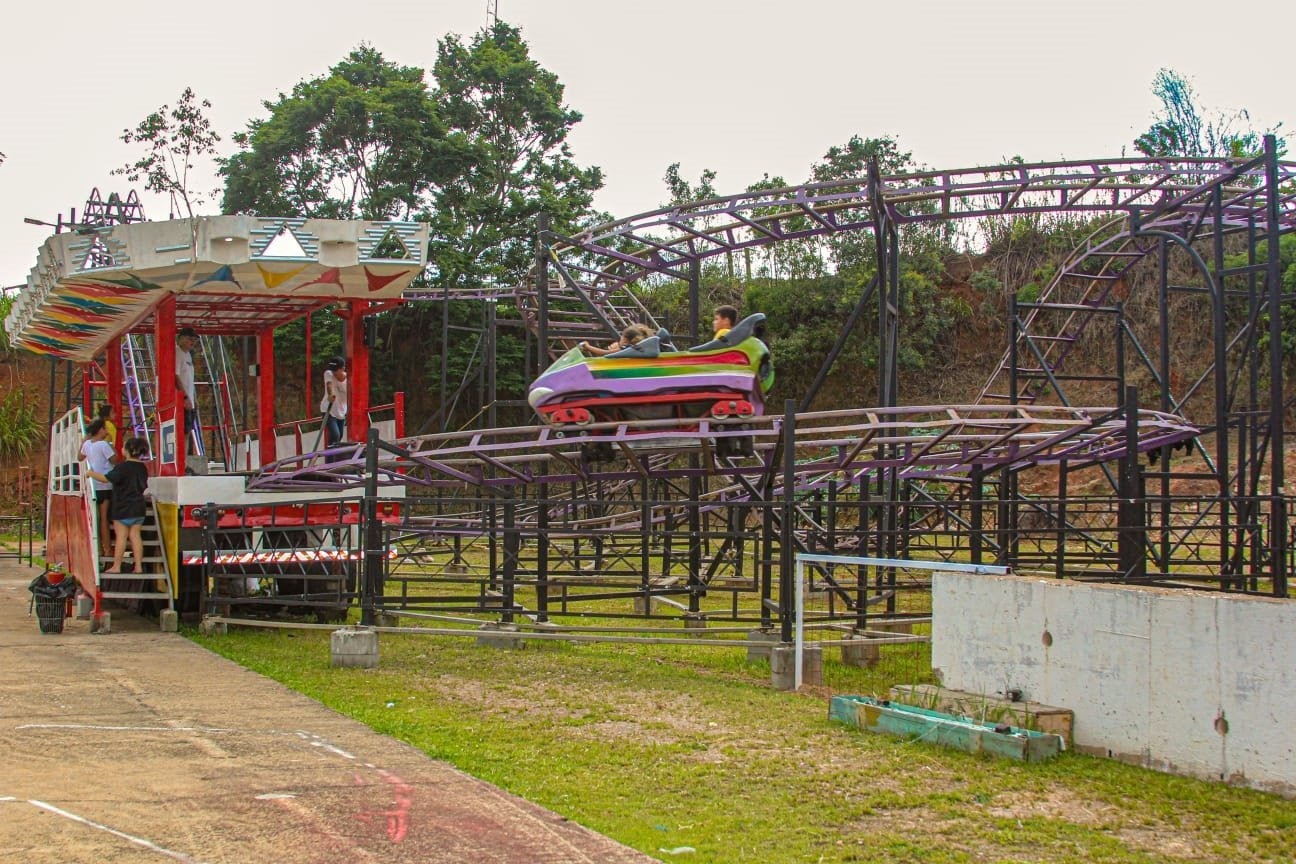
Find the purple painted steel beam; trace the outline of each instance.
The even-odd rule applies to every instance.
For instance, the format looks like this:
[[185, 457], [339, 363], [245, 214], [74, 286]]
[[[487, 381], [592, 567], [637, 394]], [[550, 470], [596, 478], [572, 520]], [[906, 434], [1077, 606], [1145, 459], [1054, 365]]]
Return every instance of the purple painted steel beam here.
[[[1125, 446], [1123, 420], [1094, 419], [1088, 410], [1014, 406], [954, 406], [939, 408], [921, 407], [869, 411], [867, 423], [842, 423], [843, 412], [808, 413], [798, 428], [797, 446], [803, 460], [798, 472], [892, 470], [949, 471], [1032, 463], [1102, 461], [1117, 458]], [[673, 441], [688, 452], [710, 437], [752, 437], [766, 460], [780, 435], [781, 417], [756, 418], [750, 430], [733, 429], [702, 422], [697, 430], [671, 430], [662, 422], [603, 424], [576, 438], [559, 438], [548, 428], [530, 427], [528, 436], [515, 429], [492, 430], [466, 435], [452, 433], [400, 442], [412, 454], [407, 458], [384, 457], [381, 461], [382, 483], [486, 488], [585, 480], [625, 480], [643, 476], [643, 458]], [[362, 483], [360, 457], [320, 466], [295, 467], [307, 459], [291, 459], [269, 467], [248, 488], [337, 488]], [[1140, 450], [1196, 436], [1196, 430], [1174, 416], [1146, 411], [1139, 416]], [[614, 443], [632, 455], [630, 468], [584, 466], [573, 453], [582, 443]], [[653, 476], [702, 476], [718, 472], [760, 478], [768, 467], [758, 460], [750, 464], [652, 470]], [[898, 455], [882, 458], [864, 453], [866, 446], [898, 445]], [[490, 465], [506, 476], [486, 477], [482, 465]], [[651, 446], [651, 450], [636, 449], [635, 443]]]

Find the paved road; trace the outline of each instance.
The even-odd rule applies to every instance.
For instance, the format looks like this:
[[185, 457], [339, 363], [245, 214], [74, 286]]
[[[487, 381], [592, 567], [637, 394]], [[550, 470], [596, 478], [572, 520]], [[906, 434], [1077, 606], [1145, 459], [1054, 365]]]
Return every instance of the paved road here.
[[7, 862], [292, 862], [513, 862], [533, 864], [592, 862], [648, 862], [652, 859], [449, 767], [175, 635], [157, 632], [155, 624], [114, 610], [111, 634], [91, 635], [87, 621], [68, 620], [62, 634], [40, 634], [35, 617], [27, 617], [27, 584], [37, 571], [0, 561], [0, 861]]

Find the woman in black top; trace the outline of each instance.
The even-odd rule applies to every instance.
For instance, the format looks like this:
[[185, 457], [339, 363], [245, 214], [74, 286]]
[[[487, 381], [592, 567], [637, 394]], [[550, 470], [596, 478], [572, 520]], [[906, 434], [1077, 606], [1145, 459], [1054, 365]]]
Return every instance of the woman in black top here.
[[104, 573], [120, 573], [128, 535], [130, 540], [135, 572], [141, 572], [143, 557], [141, 527], [145, 517], [147, 504], [145, 496], [148, 480], [147, 469], [140, 459], [149, 449], [145, 439], [136, 437], [128, 440], [125, 445], [126, 460], [116, 465], [106, 475], [90, 470], [89, 477], [112, 484], [113, 494], [110, 514], [115, 526], [116, 540], [112, 564]]

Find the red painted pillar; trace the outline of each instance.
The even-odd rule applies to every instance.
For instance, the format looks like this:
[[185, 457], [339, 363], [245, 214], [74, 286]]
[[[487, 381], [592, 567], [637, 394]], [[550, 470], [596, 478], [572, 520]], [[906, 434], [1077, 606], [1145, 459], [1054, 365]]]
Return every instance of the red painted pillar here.
[[[175, 368], [177, 348], [176, 343], [176, 301], [174, 295], [170, 295], [158, 305], [154, 320], [154, 338], [157, 381], [157, 403], [155, 409], [158, 424], [154, 433], [159, 452], [153, 454], [159, 463], [159, 476], [178, 476], [184, 473], [187, 444], [183, 429], [183, 398], [177, 392]], [[174, 421], [174, 431], [175, 462], [167, 464], [162, 463], [161, 428], [166, 421]]]
[[122, 425], [122, 416], [123, 370], [121, 364], [121, 338], [117, 337], [109, 342], [106, 349], [105, 367], [106, 385], [106, 400], [112, 409], [112, 419], [118, 430], [117, 439], [112, 442], [120, 455], [121, 447], [125, 437]]
[[405, 434], [405, 395], [403, 391], [397, 391], [394, 395], [394, 420], [395, 418], [394, 434], [397, 439], [404, 438]]
[[274, 338], [273, 329], [268, 329], [258, 333], [258, 399], [257, 404], [259, 448], [261, 465], [268, 464], [276, 460], [275, 421], [274, 396], [275, 392]]
[[347, 329], [347, 367], [350, 375], [348, 392], [349, 406], [347, 425], [347, 441], [365, 442], [369, 425], [370, 387], [370, 370], [368, 348], [364, 345], [365, 313], [369, 305], [368, 301], [351, 301]]

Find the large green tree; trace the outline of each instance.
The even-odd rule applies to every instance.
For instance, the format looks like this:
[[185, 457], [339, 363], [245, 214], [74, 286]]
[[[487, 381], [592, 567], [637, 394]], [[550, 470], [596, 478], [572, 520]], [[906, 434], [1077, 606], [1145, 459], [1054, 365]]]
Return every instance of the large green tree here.
[[436, 188], [428, 217], [432, 233], [433, 282], [437, 285], [468, 286], [490, 282], [510, 282], [520, 279], [531, 262], [535, 216], [547, 211], [557, 232], [572, 232], [588, 214], [594, 192], [603, 185], [599, 167], [580, 167], [575, 161], [565, 138], [583, 115], [563, 104], [564, 89], [557, 77], [534, 61], [518, 29], [498, 21], [465, 44], [459, 36], [447, 36], [439, 45], [434, 71], [437, 87], [435, 99], [453, 139], [465, 147], [468, 155], [460, 169]]
[[410, 219], [427, 210], [434, 187], [463, 170], [470, 151], [464, 142], [448, 134], [420, 68], [395, 65], [370, 46], [361, 45], [323, 76], [298, 83], [291, 93], [263, 103], [270, 116], [250, 121], [246, 130], [232, 136], [240, 150], [223, 162], [220, 172], [226, 181], [224, 211], [331, 218]]
[[[233, 139], [240, 149], [223, 163], [225, 211], [334, 218], [413, 219], [429, 222], [431, 237], [425, 288], [471, 288], [491, 283], [509, 285], [521, 279], [531, 261], [536, 214], [550, 212], [555, 230], [568, 233], [588, 218], [591, 195], [603, 183], [600, 169], [577, 166], [565, 141], [581, 114], [563, 105], [563, 88], [556, 76], [533, 61], [518, 30], [502, 22], [480, 32], [468, 44], [453, 34], [440, 41], [431, 84], [422, 69], [392, 63], [373, 47], [361, 45], [323, 76], [302, 82], [265, 106], [268, 116], [253, 121]], [[414, 303], [381, 316], [379, 346], [373, 355], [375, 380], [394, 382], [409, 393], [411, 417], [431, 411], [433, 402], [425, 381], [439, 381], [444, 363], [450, 391], [481, 362], [480, 354], [458, 328], [475, 326], [481, 310], [474, 303], [447, 311], [441, 304]], [[501, 330], [496, 356], [521, 358], [521, 334]], [[520, 374], [502, 374], [499, 384], [506, 395], [519, 396]], [[300, 358], [299, 334], [283, 333], [284, 350]], [[448, 346], [440, 343], [445, 315], [453, 329]], [[319, 327], [316, 341], [322, 343], [328, 327]]]

